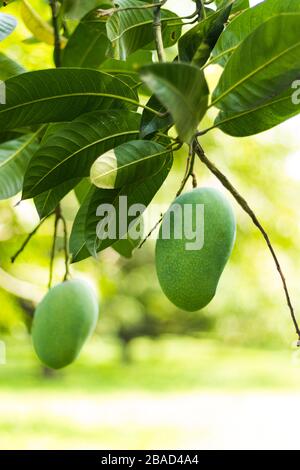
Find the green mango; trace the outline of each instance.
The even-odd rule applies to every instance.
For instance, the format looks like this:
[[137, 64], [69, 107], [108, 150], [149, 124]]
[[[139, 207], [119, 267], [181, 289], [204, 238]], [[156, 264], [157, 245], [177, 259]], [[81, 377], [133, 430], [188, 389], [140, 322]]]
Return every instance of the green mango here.
[[162, 290], [172, 303], [183, 310], [194, 311], [201, 309], [207, 305], [214, 297], [220, 277], [233, 248], [236, 232], [236, 225], [234, 213], [229, 203], [220, 191], [212, 188], [197, 188], [176, 198], [165, 215], [163, 219], [156, 245], [156, 271]]
[[52, 288], [46, 295], [38, 306], [35, 312], [32, 329], [32, 338], [35, 351], [40, 360], [47, 366], [54, 369], [59, 369], [68, 365], [77, 358], [84, 343], [94, 330], [98, 319], [98, 301], [95, 292], [85, 281], [79, 280], [70, 280], [59, 284]]

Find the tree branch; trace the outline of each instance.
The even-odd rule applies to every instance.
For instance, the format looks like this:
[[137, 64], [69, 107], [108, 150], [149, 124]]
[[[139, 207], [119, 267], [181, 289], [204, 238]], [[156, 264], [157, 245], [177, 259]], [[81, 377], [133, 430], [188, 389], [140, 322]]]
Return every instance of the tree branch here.
[[53, 212], [50, 214], [40, 221], [40, 222], [35, 228], [26, 238], [21, 246], [18, 250], [11, 258], [12, 265], [14, 263], [19, 256], [25, 249], [30, 241], [37, 232], [39, 229], [43, 224], [53, 213]]
[[161, 7], [165, 2], [166, 4], [166, 0], [165, 0], [161, 2], [157, 2], [156, 1], [157, 5], [154, 10], [154, 18], [153, 25], [155, 41], [158, 58], [159, 62], [165, 62], [166, 60], [163, 41], [162, 33], [161, 12]]
[[299, 340], [300, 342], [300, 330], [296, 318], [294, 309], [290, 297], [289, 292], [285, 278], [278, 259], [268, 235], [257, 218], [253, 210], [249, 206], [247, 202], [239, 193], [230, 182], [226, 176], [209, 160], [197, 139], [194, 139], [194, 148], [196, 153], [209, 170], [216, 176], [223, 185], [232, 195], [241, 207], [249, 216], [264, 238], [275, 263], [276, 267], [281, 279], [287, 303], [290, 313]]
[[[51, 288], [53, 275], [53, 268], [55, 255], [56, 243], [58, 228], [59, 221], [61, 220], [63, 224], [64, 232], [64, 243], [65, 265], [65, 271], [64, 282], [68, 279], [70, 274], [69, 269], [69, 260], [68, 239], [67, 226], [66, 221], [62, 213], [61, 206], [59, 203], [55, 211], [55, 221], [53, 239], [50, 262], [50, 271], [49, 282], [48, 287]], [[56, 0], [49, 0], [50, 5], [52, 14], [52, 20], [54, 32], [54, 54], [55, 64], [57, 68], [61, 67], [61, 43], [59, 26], [58, 21], [58, 13]]]
[[56, 0], [49, 0], [50, 8], [51, 6], [52, 17], [52, 21], [54, 32], [54, 59], [56, 67], [61, 67], [61, 42], [59, 29], [58, 20], [58, 12]]
[[56, 246], [57, 235], [58, 229], [58, 225], [61, 215], [60, 205], [58, 205], [55, 211], [55, 216], [54, 229], [52, 246], [51, 250], [50, 261], [49, 280], [48, 285], [48, 289], [51, 289], [53, 277], [53, 270], [55, 254]]
[[194, 172], [195, 155], [195, 151], [193, 147], [194, 146], [190, 146], [190, 149], [187, 161], [186, 167], [185, 174], [178, 191], [176, 195], [177, 198], [181, 193], [182, 193], [189, 178], [192, 177], [193, 188], [197, 187], [197, 180], [196, 176]]
[[60, 218], [63, 224], [64, 234], [64, 243], [65, 263], [65, 275], [63, 281], [67, 281], [68, 280], [70, 276], [69, 265], [70, 255], [69, 257], [68, 240], [68, 236], [67, 223], [65, 218], [61, 213]]

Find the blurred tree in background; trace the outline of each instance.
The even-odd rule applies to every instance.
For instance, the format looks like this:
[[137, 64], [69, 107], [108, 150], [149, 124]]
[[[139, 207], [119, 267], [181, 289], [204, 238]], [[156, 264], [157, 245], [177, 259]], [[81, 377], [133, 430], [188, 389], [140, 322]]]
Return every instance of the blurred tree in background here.
[[[279, 347], [290, 340], [292, 334], [281, 288], [272, 260], [259, 233], [235, 204], [238, 222], [238, 240], [232, 257], [219, 286], [219, 294], [205, 310], [197, 313], [189, 313], [178, 310], [166, 299], [158, 285], [154, 267], [154, 243], [150, 240], [129, 260], [124, 260], [112, 250], [102, 253], [99, 264], [90, 259], [73, 265], [73, 273], [88, 278], [99, 287], [101, 294], [101, 320], [98, 327], [98, 334], [116, 337], [121, 342], [124, 360], [131, 358], [128, 346], [133, 339], [142, 336], [157, 337], [168, 334], [213, 337], [232, 344], [247, 346]], [[297, 298], [297, 275], [300, 265], [298, 241], [300, 235], [298, 199], [300, 166], [294, 164], [296, 125], [291, 121], [276, 129], [252, 138], [233, 139], [215, 130], [203, 139], [208, 154], [231, 179], [247, 198], [270, 233], [287, 273], [296, 305], [300, 308], [300, 302]], [[48, 220], [15, 265], [11, 265], [10, 258], [19, 247], [27, 234], [39, 222], [34, 207], [30, 202], [24, 201], [19, 206], [17, 196], [11, 202], [0, 202], [0, 303], [1, 307], [0, 326], [1, 333], [26, 332], [35, 305], [45, 291], [48, 279], [49, 257], [52, 239], [53, 219]], [[52, 47], [32, 40], [30, 33], [20, 21], [13, 38], [6, 39], [3, 44], [10, 57], [17, 60], [29, 70], [52, 65]], [[155, 201], [166, 204], [171, 202], [178, 188], [186, 152], [186, 148], [177, 153], [172, 172]], [[219, 185], [201, 164], [197, 163], [196, 168], [199, 185]], [[64, 199], [64, 210], [67, 218], [72, 219], [78, 206], [74, 196]], [[63, 255], [55, 261], [56, 281], [61, 280], [64, 266]], [[48, 6], [35, 1], [31, 3], [49, 20]], [[211, 68], [208, 78], [214, 83], [221, 72], [217, 66]], [[8, 6], [7, 12], [18, 16], [18, 6]], [[62, 248], [62, 237], [59, 242]]]

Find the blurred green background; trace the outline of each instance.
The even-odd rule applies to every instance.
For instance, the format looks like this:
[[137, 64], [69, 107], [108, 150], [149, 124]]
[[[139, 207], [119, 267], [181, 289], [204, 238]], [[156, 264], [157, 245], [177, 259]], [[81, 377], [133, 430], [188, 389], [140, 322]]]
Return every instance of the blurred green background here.
[[[103, 253], [99, 261], [88, 260], [72, 266], [72, 275], [86, 278], [98, 288], [100, 295], [100, 319], [96, 334], [86, 347], [77, 362], [65, 370], [54, 373], [42, 368], [32, 350], [29, 331], [35, 305], [46, 290], [49, 270], [49, 259], [54, 221], [49, 219], [14, 266], [9, 259], [39, 221], [32, 202], [21, 202], [17, 198], [0, 204], [0, 347], [6, 351], [6, 364], [0, 365], [0, 449], [38, 449], [237, 448], [300, 448], [296, 430], [300, 397], [300, 378], [299, 359], [291, 344], [295, 338], [278, 275], [262, 238], [249, 219], [232, 200], [238, 222], [237, 240], [233, 254], [221, 280], [217, 295], [211, 304], [201, 312], [189, 313], [178, 310], [164, 297], [158, 285], [154, 265], [154, 243], [151, 239], [129, 260], [124, 260], [111, 249]], [[253, 138], [233, 139], [216, 130], [203, 138], [203, 145], [208, 155], [228, 176], [250, 203], [270, 235], [286, 273], [296, 310], [300, 311], [298, 276], [300, 265], [299, 240], [300, 236], [299, 201], [300, 182], [299, 117]], [[1, 49], [30, 70], [52, 66], [52, 50], [50, 46], [23, 41], [32, 35], [20, 21], [14, 34], [1, 44]], [[178, 189], [184, 169], [187, 148], [176, 155], [173, 171], [154, 202], [169, 205]], [[197, 164], [198, 185], [220, 186], [201, 164]], [[74, 196], [70, 195], [62, 203], [70, 227], [78, 206]], [[55, 262], [55, 279], [58, 283], [63, 277], [64, 265], [63, 254], [59, 252]], [[193, 2], [174, 2], [167, 2], [176, 11], [190, 11]], [[216, 82], [221, 70], [212, 66], [207, 75], [212, 88]], [[48, 19], [47, 5], [38, 0], [30, 2]], [[5, 11], [18, 16], [18, 6], [11, 5]]]

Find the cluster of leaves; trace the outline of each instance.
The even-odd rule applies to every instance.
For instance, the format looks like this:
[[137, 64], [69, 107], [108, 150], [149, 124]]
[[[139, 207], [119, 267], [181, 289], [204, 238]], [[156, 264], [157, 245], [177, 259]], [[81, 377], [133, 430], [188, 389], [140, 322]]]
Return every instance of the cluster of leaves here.
[[[70, 248], [74, 262], [96, 254], [112, 244], [112, 240], [99, 240], [96, 228], [99, 222], [96, 210], [100, 203], [113, 204], [118, 212], [119, 195], [127, 195], [129, 204], [139, 203], [148, 206], [170, 172], [173, 159], [173, 145], [167, 131], [175, 124], [179, 141], [190, 144], [205, 114], [213, 106], [219, 111], [213, 126], [232, 136], [242, 137], [262, 132], [300, 112], [300, 105], [292, 101], [292, 83], [299, 78], [300, 62], [300, 5], [298, 0], [266, 0], [251, 9], [248, 0], [216, 0], [214, 7], [204, 7], [204, 2], [195, 2], [196, 10], [192, 17], [181, 18], [167, 9], [161, 8], [162, 37], [165, 47], [176, 46], [178, 52], [174, 62], [153, 63], [155, 44], [153, 37], [153, 3], [137, 0], [89, 0], [83, 1], [65, 0], [60, 2], [59, 21], [61, 28], [62, 68], [28, 72], [4, 54], [0, 53], [0, 80], [6, 80], [6, 104], [0, 106], [0, 199], [8, 198], [22, 191], [22, 199], [33, 198], [39, 215], [43, 218], [53, 211], [65, 195], [74, 189], [80, 204], [70, 239]], [[54, 44], [53, 28], [38, 15], [27, 0], [19, 0], [22, 4], [22, 18], [37, 40]], [[116, 160], [112, 176], [113, 186], [108, 188], [98, 187], [89, 178], [92, 165], [100, 157], [113, 150]], [[206, 68], [213, 63], [221, 64], [223, 72], [215, 90], [210, 92], [205, 75]], [[0, 12], [0, 41], [12, 32], [17, 22], [9, 15]], [[127, 245], [116, 244], [115, 248], [128, 257], [135, 245], [130, 240]], [[145, 94], [145, 87], [151, 95], [145, 106], [141, 97], [140, 86]], [[188, 18], [194, 25], [186, 32], [183, 26]]]

